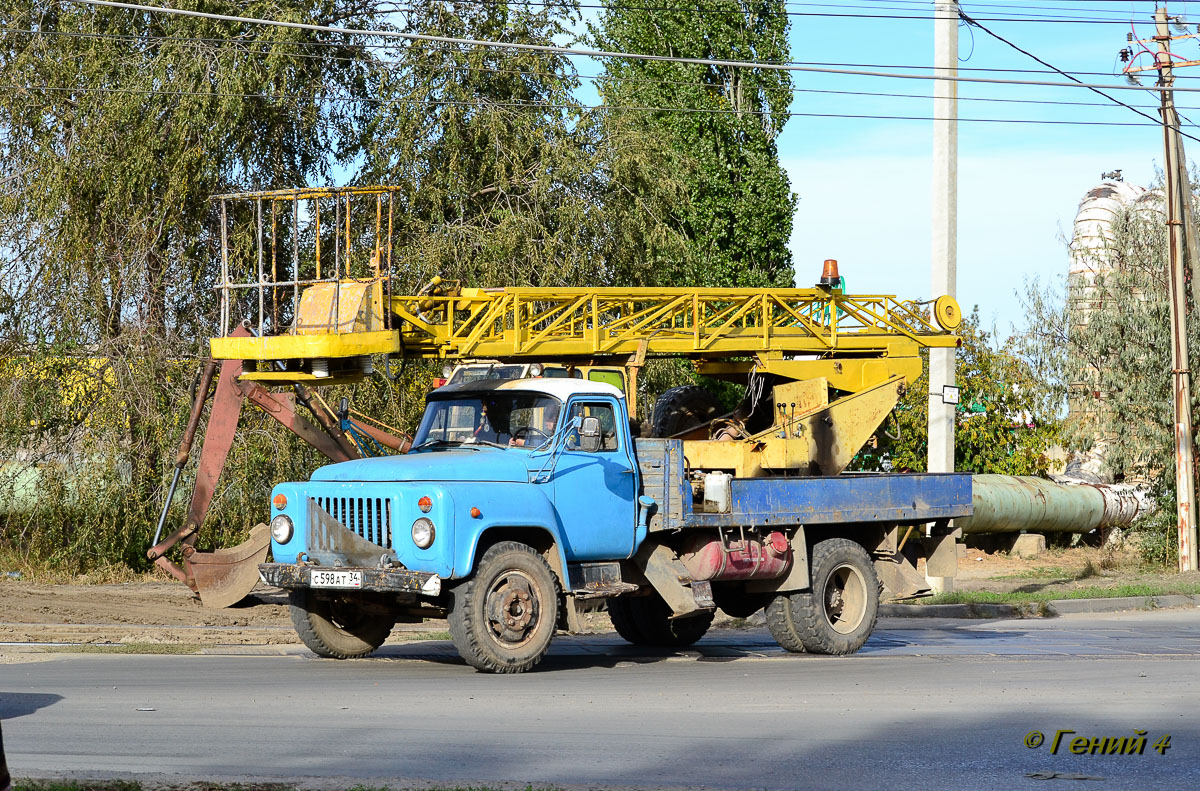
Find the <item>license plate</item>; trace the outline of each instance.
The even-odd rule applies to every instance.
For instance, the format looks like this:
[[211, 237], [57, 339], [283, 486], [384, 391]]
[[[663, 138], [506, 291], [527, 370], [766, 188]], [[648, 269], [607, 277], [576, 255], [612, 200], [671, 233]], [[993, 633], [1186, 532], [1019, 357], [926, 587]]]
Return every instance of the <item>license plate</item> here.
[[349, 588], [356, 589], [362, 587], [362, 571], [321, 571], [313, 570], [310, 575], [310, 585], [315, 588]]

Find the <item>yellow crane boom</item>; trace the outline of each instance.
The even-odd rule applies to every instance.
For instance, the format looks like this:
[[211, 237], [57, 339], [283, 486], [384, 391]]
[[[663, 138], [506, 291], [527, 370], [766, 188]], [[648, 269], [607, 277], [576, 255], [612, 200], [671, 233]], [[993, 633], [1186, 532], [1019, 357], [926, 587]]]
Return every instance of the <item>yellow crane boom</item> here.
[[378, 353], [423, 359], [495, 358], [505, 360], [605, 360], [637, 366], [647, 356], [681, 356], [696, 360], [704, 372], [719, 376], [744, 374], [752, 365], [799, 380], [824, 375], [835, 388], [855, 392], [899, 373], [910, 381], [920, 374], [919, 348], [955, 346], [960, 313], [948, 296], [935, 302], [932, 321], [918, 305], [888, 296], [843, 294], [839, 288], [775, 289], [639, 288], [469, 288], [436, 279], [419, 294], [389, 297], [386, 312], [380, 304], [383, 280], [311, 285], [301, 298], [296, 321], [279, 335], [212, 338], [214, 358], [280, 362], [282, 367], [245, 373], [242, 377], [278, 383], [342, 381], [361, 372], [362, 365], [329, 365]]
[[[693, 360], [704, 374], [733, 378], [743, 376], [753, 367], [792, 379], [826, 378], [833, 388], [855, 393], [898, 375], [910, 382], [920, 374], [919, 348], [955, 346], [961, 314], [952, 297], [942, 296], [929, 306], [884, 295], [845, 294], [835, 273], [815, 288], [472, 288], [435, 278], [416, 294], [394, 294], [391, 273], [394, 186], [282, 190], [221, 196], [222, 244], [220, 295], [222, 336], [210, 341], [214, 359], [257, 361], [241, 378], [277, 384], [332, 384], [360, 378], [369, 368], [371, 354], [442, 360], [492, 358], [508, 361], [555, 360], [627, 365], [635, 373], [647, 356], [682, 356]], [[230, 337], [236, 318], [257, 332], [255, 337]], [[230, 227], [230, 216], [252, 224], [251, 230]]]

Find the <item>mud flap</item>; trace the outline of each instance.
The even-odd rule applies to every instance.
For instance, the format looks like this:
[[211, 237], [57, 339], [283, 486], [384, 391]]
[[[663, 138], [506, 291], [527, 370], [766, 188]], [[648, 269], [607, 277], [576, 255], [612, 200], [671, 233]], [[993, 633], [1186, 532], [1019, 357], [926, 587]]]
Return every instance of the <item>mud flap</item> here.
[[265, 562], [270, 545], [270, 534], [268, 526], [260, 523], [252, 529], [248, 540], [234, 547], [216, 550], [212, 552], [189, 551], [191, 547], [185, 548], [184, 552], [186, 569], [194, 581], [196, 590], [204, 607], [223, 608], [231, 606], [247, 596], [259, 580], [259, 564]]
[[896, 552], [875, 557], [874, 565], [878, 576], [884, 587], [884, 600], [898, 600], [926, 594], [930, 591], [930, 585], [905, 555]]
[[667, 546], [647, 540], [634, 557], [635, 565], [672, 610], [672, 618], [679, 618], [698, 612], [715, 610], [715, 605], [711, 597], [711, 588], [708, 582], [693, 582], [686, 568], [678, 559], [675, 552]]

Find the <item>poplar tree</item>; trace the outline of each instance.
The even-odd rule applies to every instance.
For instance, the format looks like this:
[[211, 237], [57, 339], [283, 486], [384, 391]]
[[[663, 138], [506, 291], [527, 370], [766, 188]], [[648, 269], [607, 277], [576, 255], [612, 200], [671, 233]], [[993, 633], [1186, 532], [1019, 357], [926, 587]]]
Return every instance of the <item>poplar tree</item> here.
[[[796, 200], [779, 160], [777, 143], [792, 95], [789, 72], [615, 58], [605, 59], [601, 93], [612, 117], [620, 112], [645, 128], [679, 165], [685, 188], [666, 217], [686, 240], [686, 254], [657, 269], [655, 279], [661, 284], [727, 286], [793, 285], [793, 268], [788, 246]], [[649, 6], [606, 0], [598, 22], [592, 28], [593, 43], [601, 49], [694, 58], [779, 63], [787, 60], [789, 19], [782, 0], [715, 0], [701, 8], [681, 0], [665, 0]], [[626, 193], [631, 199], [645, 191], [646, 183], [627, 170], [622, 176], [632, 181]]]
[[[434, 275], [464, 278], [474, 285], [558, 285], [585, 282], [594, 276], [595, 262], [589, 236], [593, 171], [592, 142], [580, 125], [582, 111], [573, 93], [580, 83], [566, 57], [532, 52], [414, 41], [404, 47], [402, 60], [386, 65], [372, 89], [375, 105], [363, 131], [364, 162], [357, 179], [361, 182], [403, 185], [396, 208], [396, 251], [403, 264], [396, 273], [410, 288]], [[409, 10], [403, 30], [452, 37], [546, 44], [568, 33], [576, 4], [552, 0], [544, 4], [434, 2]]]

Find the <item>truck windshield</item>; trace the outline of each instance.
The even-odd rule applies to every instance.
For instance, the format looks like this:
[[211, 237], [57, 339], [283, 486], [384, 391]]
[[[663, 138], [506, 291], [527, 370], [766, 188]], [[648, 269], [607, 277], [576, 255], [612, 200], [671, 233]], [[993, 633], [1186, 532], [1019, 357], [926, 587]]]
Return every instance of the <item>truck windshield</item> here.
[[561, 402], [553, 397], [533, 392], [512, 391], [502, 392], [493, 391], [485, 393], [462, 393], [449, 398], [430, 400], [413, 442], [413, 450], [424, 446], [485, 444], [538, 447], [555, 433], [561, 409]]

